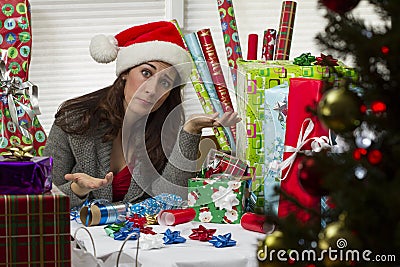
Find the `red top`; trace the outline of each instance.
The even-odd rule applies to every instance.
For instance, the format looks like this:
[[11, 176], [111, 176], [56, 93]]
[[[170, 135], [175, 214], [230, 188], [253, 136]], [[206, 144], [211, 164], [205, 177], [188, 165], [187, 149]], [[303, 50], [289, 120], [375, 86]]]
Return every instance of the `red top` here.
[[130, 185], [131, 179], [131, 174], [127, 165], [122, 170], [115, 175], [114, 176], [112, 184], [113, 199], [113, 203], [114, 202], [122, 201], [128, 191]]

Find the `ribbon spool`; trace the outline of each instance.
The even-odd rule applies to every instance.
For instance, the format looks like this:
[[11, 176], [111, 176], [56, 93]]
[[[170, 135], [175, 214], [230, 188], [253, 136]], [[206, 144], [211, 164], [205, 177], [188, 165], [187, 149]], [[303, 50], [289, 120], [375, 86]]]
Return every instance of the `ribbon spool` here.
[[184, 223], [191, 221], [195, 218], [196, 214], [196, 211], [192, 208], [185, 208], [187, 209], [183, 209], [165, 210], [160, 212], [157, 217], [159, 225], [166, 225], [171, 226]]
[[82, 222], [85, 226], [91, 226], [108, 224], [116, 222], [119, 216], [123, 215], [124, 217], [127, 213], [128, 208], [126, 203], [121, 203], [113, 204], [105, 200], [95, 200], [80, 209], [80, 218]]

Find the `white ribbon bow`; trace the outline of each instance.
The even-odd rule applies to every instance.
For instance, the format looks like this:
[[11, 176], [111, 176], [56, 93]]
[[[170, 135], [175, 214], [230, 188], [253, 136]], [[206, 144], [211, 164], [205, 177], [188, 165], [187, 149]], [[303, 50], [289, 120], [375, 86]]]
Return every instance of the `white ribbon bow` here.
[[[310, 154], [312, 152], [320, 152], [324, 148], [331, 147], [331, 143], [329, 138], [327, 136], [315, 137], [308, 138], [314, 128], [314, 123], [310, 118], [306, 118], [302, 124], [297, 142], [296, 147], [289, 146], [285, 146], [285, 152], [294, 153], [285, 160], [280, 164], [280, 170], [288, 169], [284, 177], [280, 179], [282, 181], [286, 179], [290, 170], [291, 169], [296, 158], [298, 153]], [[303, 150], [303, 148], [306, 144], [310, 142], [311, 140], [311, 150]]]

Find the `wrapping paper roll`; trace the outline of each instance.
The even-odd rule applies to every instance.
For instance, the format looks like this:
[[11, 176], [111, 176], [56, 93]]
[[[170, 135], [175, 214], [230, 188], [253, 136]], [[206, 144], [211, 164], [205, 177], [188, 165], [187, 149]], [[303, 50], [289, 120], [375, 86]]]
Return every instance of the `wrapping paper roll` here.
[[188, 208], [184, 209], [180, 209], [166, 210], [160, 212], [157, 217], [159, 225], [166, 225], [171, 226], [188, 222], [192, 221], [195, 217], [196, 215], [196, 211], [192, 208]]
[[258, 35], [256, 34], [249, 34], [248, 37], [248, 49], [247, 60], [257, 60], [257, 56], [258, 42]]
[[233, 77], [233, 83], [236, 89], [237, 81], [237, 64], [236, 62], [238, 58], [242, 58], [242, 54], [237, 26], [233, 7], [232, 0], [218, 0], [218, 6], [220, 17], [221, 25], [224, 41], [227, 58], [228, 63], [231, 69], [232, 79]]
[[[197, 32], [198, 39], [211, 76], [216, 91], [219, 99], [222, 105], [223, 112], [226, 112], [228, 107], [234, 110], [229, 91], [226, 83], [221, 65], [218, 56], [213, 40], [210, 29], [202, 29]], [[234, 141], [236, 141], [236, 126], [230, 127], [233, 135]]]
[[273, 232], [275, 228], [275, 225], [267, 223], [265, 215], [257, 214], [249, 212], [246, 212], [242, 217], [240, 222], [242, 227], [247, 230], [258, 232], [262, 233], [269, 234]]
[[[208, 69], [207, 64], [203, 55], [196, 33], [192, 32], [184, 36], [184, 39], [196, 66], [205, 87], [209, 95], [215, 111], [219, 113], [220, 117], [224, 112], [221, 103], [219, 99], [210, 73]], [[233, 152], [236, 151], [236, 144], [231, 131], [229, 127], [223, 127], [225, 134], [228, 138], [230, 146]]]
[[262, 54], [262, 59], [267, 60], [273, 60], [274, 58], [274, 56], [277, 33], [275, 29], [268, 29], [264, 31], [263, 43]]
[[282, 4], [282, 8], [280, 22], [279, 30], [276, 44], [275, 55], [275, 60], [289, 60], [292, 36], [293, 32], [293, 27], [294, 25], [297, 2], [291, 1], [284, 1]]
[[[192, 72], [190, 77], [191, 81], [204, 112], [207, 114], [211, 114], [215, 112], [213, 105], [212, 105], [210, 97], [206, 89], [198, 71], [196, 67], [192, 68]], [[222, 150], [231, 151], [231, 148], [229, 144], [228, 139], [222, 127], [213, 127], [214, 134]], [[184, 42], [186, 46], [186, 49], [190, 52], [183, 36], [182, 32], [176, 20], [171, 20], [176, 26], [181, 35]]]

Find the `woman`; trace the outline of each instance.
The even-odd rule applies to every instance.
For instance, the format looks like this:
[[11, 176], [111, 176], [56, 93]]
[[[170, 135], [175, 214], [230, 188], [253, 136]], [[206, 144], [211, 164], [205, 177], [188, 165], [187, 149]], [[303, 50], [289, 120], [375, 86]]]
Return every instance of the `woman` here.
[[112, 85], [84, 96], [69, 100], [62, 104], [55, 117], [55, 121], [49, 134], [44, 154], [53, 157], [53, 182], [70, 197], [71, 207], [78, 205], [88, 199], [106, 199], [113, 202], [121, 200], [135, 202], [154, 194], [169, 192], [184, 196], [188, 179], [193, 175], [201, 132], [203, 127], [229, 126], [240, 121], [236, 113], [228, 111], [219, 119], [218, 114], [193, 116], [181, 127], [184, 120], [180, 88], [189, 75], [191, 68], [190, 58], [185, 48], [181, 37], [174, 24], [162, 21], [132, 27], [112, 37], [98, 36], [92, 39], [90, 49], [92, 57], [98, 62], [107, 63], [116, 59], [116, 79]]

